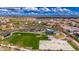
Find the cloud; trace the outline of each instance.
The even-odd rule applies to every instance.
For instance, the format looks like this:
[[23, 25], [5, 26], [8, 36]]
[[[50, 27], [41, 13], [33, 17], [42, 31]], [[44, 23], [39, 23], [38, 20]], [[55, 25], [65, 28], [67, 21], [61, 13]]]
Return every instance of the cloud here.
[[41, 11], [51, 11], [49, 8], [45, 7], [38, 9]]
[[[0, 8], [0, 14], [4, 15], [2, 14], [6, 15], [10, 14], [8, 15], [27, 15], [25, 16], [30, 15], [30, 16], [33, 15], [47, 15], [50, 16], [48, 15], [56, 16], [54, 15], [61, 16], [70, 16], [68, 15], [73, 16], [74, 15], [79, 16], [79, 12], [70, 10], [71, 9], [59, 7], [53, 8], [43, 7], [39, 8], [35, 7], [23, 7], [19, 8], [21, 7], [17, 7], [13, 8], [13, 6], [11, 9], [7, 8]], [[27, 12], [28, 10], [30, 12]], [[26, 12], [24, 12], [25, 10]], [[17, 11], [14, 11], [15, 10]], [[36, 11], [38, 12], [35, 12]], [[45, 11], [45, 12], [44, 13], [44, 11]], [[50, 11], [52, 12], [49, 12]]]
[[54, 13], [60, 16], [61, 15], [68, 16], [75, 15], [73, 16], [78, 15], [79, 15], [79, 12], [73, 11], [67, 8], [57, 7], [58, 8], [53, 8], [51, 9], [53, 12]]
[[63, 11], [69, 12], [72, 11], [66, 8], [63, 8]]
[[56, 8], [52, 8], [51, 11], [56, 12], [57, 11]]
[[25, 7], [25, 10], [30, 11], [38, 11], [38, 8], [34, 7]]
[[57, 7], [56, 10], [59, 11], [63, 12], [64, 11], [63, 8], [59, 7]]
[[66, 8], [56, 7], [58, 8], [52, 8], [52, 11], [57, 12], [70, 12], [70, 10]]
[[9, 11], [6, 9], [0, 9], [0, 11]]
[[79, 12], [73, 12], [77, 15], [79, 15]]

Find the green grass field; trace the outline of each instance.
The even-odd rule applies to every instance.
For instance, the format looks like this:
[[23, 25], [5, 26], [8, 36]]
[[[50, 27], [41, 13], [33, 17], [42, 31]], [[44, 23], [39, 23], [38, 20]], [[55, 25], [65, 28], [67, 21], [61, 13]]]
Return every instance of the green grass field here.
[[32, 49], [38, 49], [39, 47], [39, 40], [47, 40], [47, 37], [44, 33], [40, 34], [31, 33], [25, 32], [16, 32], [11, 35], [13, 36], [10, 36], [10, 37], [6, 39], [8, 43], [9, 42], [11, 44], [24, 47], [32, 47]]

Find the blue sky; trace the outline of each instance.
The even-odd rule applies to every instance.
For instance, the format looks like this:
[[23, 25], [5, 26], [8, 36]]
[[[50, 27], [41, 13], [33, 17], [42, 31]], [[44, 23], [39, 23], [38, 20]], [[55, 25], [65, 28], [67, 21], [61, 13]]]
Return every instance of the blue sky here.
[[79, 7], [66, 7], [66, 8], [71, 10], [74, 11], [79, 12]]
[[70, 16], [75, 17], [79, 17], [79, 7], [1, 7], [0, 10], [0, 16], [59, 16], [62, 17], [60, 16], [72, 17]]

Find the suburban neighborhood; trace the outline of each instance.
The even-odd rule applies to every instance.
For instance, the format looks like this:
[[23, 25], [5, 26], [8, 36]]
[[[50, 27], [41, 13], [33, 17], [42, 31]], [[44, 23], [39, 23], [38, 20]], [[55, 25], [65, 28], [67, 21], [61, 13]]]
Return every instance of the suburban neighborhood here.
[[43, 50], [48, 51], [72, 51], [79, 50], [79, 18], [67, 18], [61, 17], [63, 18], [57, 17], [59, 18], [55, 17], [10, 17], [6, 16], [6, 17], [1, 16], [0, 19], [0, 50], [8, 50], [12, 51], [10, 50], [16, 51], [14, 50], [29, 51], [35, 50], [38, 51], [36, 50], [45, 51]]

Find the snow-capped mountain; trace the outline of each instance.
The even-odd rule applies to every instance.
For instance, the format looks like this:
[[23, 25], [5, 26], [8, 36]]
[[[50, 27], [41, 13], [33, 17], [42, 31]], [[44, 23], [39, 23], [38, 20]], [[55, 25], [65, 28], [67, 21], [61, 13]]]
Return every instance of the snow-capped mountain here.
[[[76, 7], [73, 7], [73, 8], [70, 7], [69, 9], [68, 7], [3, 7], [3, 8], [0, 8], [0, 16], [64, 16], [65, 17], [66, 16], [66, 17], [69, 17], [70, 16], [70, 17], [79, 17], [79, 11], [76, 11], [77, 9], [79, 10], [79, 8]], [[76, 10], [75, 9], [76, 8]], [[74, 10], [73, 10], [74, 9]]]

